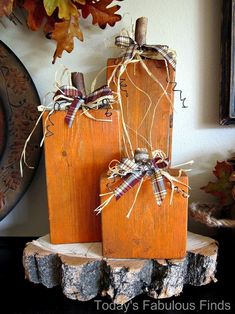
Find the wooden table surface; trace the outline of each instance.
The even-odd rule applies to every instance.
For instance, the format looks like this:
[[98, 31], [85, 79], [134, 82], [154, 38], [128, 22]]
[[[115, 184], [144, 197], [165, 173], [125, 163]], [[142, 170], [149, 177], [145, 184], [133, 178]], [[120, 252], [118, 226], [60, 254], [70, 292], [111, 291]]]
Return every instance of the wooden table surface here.
[[[124, 311], [112, 310], [98, 311], [96, 301], [101, 300], [104, 302], [109, 302], [108, 298], [97, 298], [88, 302], [80, 302], [67, 299], [62, 293], [60, 288], [48, 289], [41, 285], [36, 285], [31, 283], [24, 279], [24, 272], [22, 264], [22, 253], [26, 243], [34, 239], [32, 238], [1, 237], [0, 240], [0, 277], [1, 313], [7, 314], [10, 313], [18, 314], [39, 313], [47, 314], [58, 313], [84, 313], [88, 314], [93, 313], [124, 313]], [[222, 301], [227, 302], [231, 305], [231, 310], [225, 313], [232, 313], [235, 309], [234, 289], [229, 288], [229, 284], [234, 283], [235, 275], [234, 262], [235, 252], [234, 248], [235, 240], [235, 233], [232, 238], [230, 231], [223, 231], [217, 236], [220, 243], [220, 249], [218, 269], [218, 275], [217, 273], [218, 282], [202, 287], [186, 287], [183, 294], [178, 297], [171, 298], [166, 300], [161, 300], [161, 303], [171, 305], [175, 302], [185, 304], [188, 302], [194, 302], [198, 307], [201, 300], [206, 300], [218, 303]], [[135, 311], [132, 309], [126, 313], [141, 313], [143, 302], [146, 301], [153, 304], [156, 300], [151, 299], [143, 295], [132, 300], [132, 302], [136, 302], [139, 306], [140, 310]], [[185, 311], [177, 311], [173, 312], [167, 311], [158, 311], [161, 313], [185, 313]], [[146, 310], [145, 313], [153, 313], [156, 311]], [[217, 313], [224, 313], [222, 310]], [[197, 311], [189, 311], [192, 313]]]

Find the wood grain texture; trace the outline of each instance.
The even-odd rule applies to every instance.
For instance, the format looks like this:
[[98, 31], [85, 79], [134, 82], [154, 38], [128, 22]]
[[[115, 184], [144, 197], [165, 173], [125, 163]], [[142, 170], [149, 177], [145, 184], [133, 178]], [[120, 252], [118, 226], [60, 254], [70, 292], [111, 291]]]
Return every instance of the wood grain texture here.
[[[51, 243], [57, 243], [84, 242], [95, 242], [101, 240], [101, 235], [100, 216], [95, 215], [94, 210], [99, 204], [99, 186], [100, 176], [102, 172], [107, 170], [109, 162], [115, 158], [120, 158], [119, 123], [118, 125], [119, 116], [117, 111], [112, 110], [112, 122], [100, 122], [92, 120], [78, 113], [71, 129], [65, 124], [64, 119], [67, 112], [56, 112], [51, 118], [54, 125], [49, 127], [53, 135], [45, 139], [45, 157], [49, 212]], [[98, 119], [104, 119], [106, 110], [92, 111], [93, 116]], [[44, 122], [45, 120], [47, 114], [44, 114]]]
[[[138, 187], [138, 185], [133, 188], [124, 195], [117, 201], [113, 199], [108, 206], [103, 209], [102, 216], [103, 256], [111, 258], [143, 258], [176, 259], [184, 257], [186, 250], [187, 218], [188, 199], [183, 197], [178, 193], [174, 193], [173, 203], [170, 205], [170, 197], [171, 191], [168, 183], [165, 183], [167, 190], [167, 195], [160, 208], [157, 205], [153, 193], [151, 181], [147, 180], [143, 184], [140, 190], [135, 206], [129, 219], [126, 216], [133, 203], [134, 198]], [[101, 179], [101, 193], [107, 193], [107, 176], [103, 175]], [[188, 184], [188, 177], [183, 173], [179, 180], [185, 184]], [[170, 170], [172, 175], [177, 176], [179, 170]], [[179, 185], [183, 190], [187, 191], [186, 187]], [[101, 197], [102, 202], [108, 197]]]
[[[137, 138], [135, 133], [132, 130], [138, 131], [140, 135], [150, 140], [150, 128], [153, 115], [154, 119], [152, 134], [153, 149], [161, 149], [171, 157], [172, 127], [173, 109], [169, 100], [164, 95], [157, 106], [157, 109], [154, 116], [154, 109], [159, 99], [163, 92], [159, 86], [146, 72], [140, 63], [136, 63], [127, 65], [127, 70], [121, 77], [121, 91], [124, 113], [124, 117], [127, 124], [130, 127], [129, 132], [133, 148], [142, 147], [149, 149], [149, 147], [144, 140], [140, 137]], [[144, 62], [151, 71], [157, 78], [164, 88], [167, 88], [167, 73], [164, 61], [146, 59]], [[107, 78], [110, 78], [114, 68], [113, 66], [118, 63], [121, 59], [109, 59], [108, 61]], [[172, 84], [169, 84], [167, 91], [173, 104], [173, 88]], [[143, 118], [150, 105], [150, 99], [151, 99], [153, 103], [141, 127], [138, 129]], [[170, 65], [170, 81], [174, 81], [174, 71]], [[111, 85], [112, 90], [116, 91], [117, 89], [113, 81]], [[146, 93], [141, 92], [131, 83], [133, 82], [138, 87]], [[117, 103], [113, 105], [115, 109], [120, 108]]]

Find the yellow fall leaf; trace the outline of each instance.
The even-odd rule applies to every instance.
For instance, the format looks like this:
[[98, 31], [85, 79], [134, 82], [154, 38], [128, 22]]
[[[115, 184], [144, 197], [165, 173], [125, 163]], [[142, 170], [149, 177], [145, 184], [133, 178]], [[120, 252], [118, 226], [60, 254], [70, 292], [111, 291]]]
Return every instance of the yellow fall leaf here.
[[71, 0], [43, 0], [44, 5], [46, 12], [50, 17], [58, 6], [58, 17], [61, 19], [69, 20], [71, 16], [76, 16], [78, 13], [78, 11], [75, 5], [73, 4]]
[[55, 10], [58, 5], [58, 0], [43, 0], [44, 7], [46, 11], [48, 16], [51, 16]]

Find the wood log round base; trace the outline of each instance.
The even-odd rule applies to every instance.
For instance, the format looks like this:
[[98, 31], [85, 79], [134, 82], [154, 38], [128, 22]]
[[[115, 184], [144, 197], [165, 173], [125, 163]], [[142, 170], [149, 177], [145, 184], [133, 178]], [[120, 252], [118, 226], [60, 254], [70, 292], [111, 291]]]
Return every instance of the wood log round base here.
[[101, 243], [89, 243], [58, 245], [54, 245], [50, 244], [49, 236], [42, 237], [35, 241], [28, 243], [24, 250], [23, 259], [26, 278], [33, 283], [40, 283], [49, 288], [59, 285], [61, 285], [64, 294], [67, 298], [83, 301], [87, 301], [99, 295], [105, 296], [110, 296], [113, 301], [118, 304], [123, 304], [141, 293], [145, 293], [154, 298], [166, 298], [179, 295], [182, 291], [185, 284], [199, 286], [207, 284], [212, 281], [216, 281], [215, 277], [218, 246], [215, 240], [188, 232], [187, 255], [183, 260], [108, 259], [103, 258], [101, 253], [102, 249]]

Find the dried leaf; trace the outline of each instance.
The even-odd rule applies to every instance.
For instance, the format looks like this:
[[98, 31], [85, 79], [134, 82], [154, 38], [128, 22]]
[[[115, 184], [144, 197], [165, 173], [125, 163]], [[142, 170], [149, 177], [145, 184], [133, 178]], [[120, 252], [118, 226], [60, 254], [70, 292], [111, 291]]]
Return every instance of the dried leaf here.
[[51, 16], [55, 10], [58, 5], [58, 0], [43, 0], [43, 2], [45, 9], [47, 13], [47, 15]]
[[44, 5], [46, 12], [50, 17], [58, 6], [58, 15], [59, 19], [64, 19], [69, 20], [71, 16], [72, 15], [76, 16], [77, 14], [77, 9], [75, 5], [73, 4], [71, 0], [43, 0]]
[[45, 33], [47, 38], [50, 39], [51, 39], [51, 33], [54, 31], [55, 25], [57, 22], [61, 22], [60, 21], [56, 13], [54, 13], [50, 16], [48, 16], [46, 22], [43, 27], [44, 33]]
[[0, 17], [7, 16], [9, 16], [11, 13], [13, 8], [13, 4], [14, 0], [3, 0], [1, 1], [0, 2]]
[[[80, 29], [79, 23], [80, 9], [84, 18], [88, 17], [91, 13], [93, 24], [98, 24], [103, 30], [107, 25], [114, 26], [117, 21], [121, 20], [121, 16], [115, 13], [119, 10], [120, 6], [116, 5], [110, 6], [114, 0], [2, 0], [0, 3], [0, 17], [11, 13], [12, 9], [16, 7], [24, 8], [28, 12], [27, 23], [29, 28], [34, 31], [38, 30], [42, 26], [47, 38], [57, 40], [57, 48], [54, 54], [53, 64], [58, 56], [60, 58], [64, 50], [71, 52], [74, 46], [74, 37], [76, 37], [82, 41], [83, 41], [83, 35]], [[115, 0], [119, 2], [124, 0]]]
[[215, 166], [215, 170], [213, 171], [214, 175], [218, 178], [217, 182], [209, 182], [207, 186], [200, 188], [203, 190], [208, 193], [213, 195], [218, 198], [218, 200], [222, 206], [226, 206], [230, 205], [235, 202], [232, 196], [232, 191], [234, 184], [234, 183], [229, 180], [230, 177], [233, 171], [233, 167], [226, 162], [224, 161], [222, 162], [217, 162], [217, 165]]
[[119, 10], [120, 6], [119, 5], [115, 5], [111, 7], [107, 7], [114, 1], [112, 0], [87, 0], [85, 5], [80, 6], [82, 13], [83, 18], [87, 18], [91, 13], [93, 20], [93, 22], [92, 20], [93, 25], [98, 24], [100, 28], [104, 29], [105, 28], [107, 24], [111, 26], [114, 26], [116, 22], [120, 21], [121, 20], [121, 16], [117, 14], [114, 13]]
[[61, 22], [55, 24], [55, 28], [51, 35], [51, 38], [57, 41], [57, 46], [53, 59], [53, 63], [55, 63], [56, 58], [61, 56], [64, 50], [68, 52], [72, 51], [74, 47], [74, 37], [78, 38], [79, 40], [83, 41], [83, 35], [80, 29], [78, 15], [77, 17], [71, 16], [70, 20], [68, 20]]
[[36, 1], [29, 0], [25, 0], [23, 4], [23, 6], [26, 10], [28, 13], [27, 23], [29, 28], [34, 31], [39, 29], [41, 26], [43, 21], [46, 16], [46, 12], [42, 1], [40, 0], [34, 0]]

